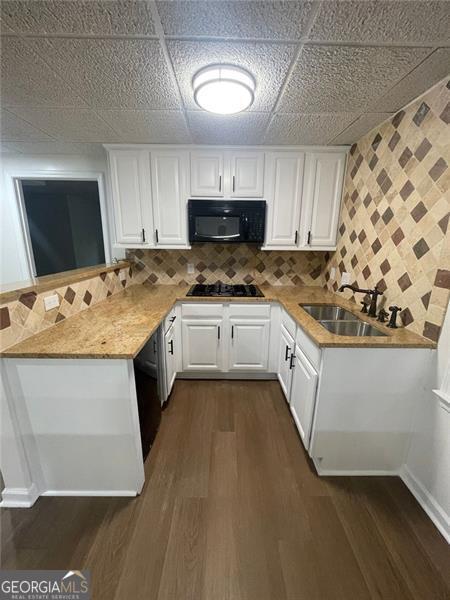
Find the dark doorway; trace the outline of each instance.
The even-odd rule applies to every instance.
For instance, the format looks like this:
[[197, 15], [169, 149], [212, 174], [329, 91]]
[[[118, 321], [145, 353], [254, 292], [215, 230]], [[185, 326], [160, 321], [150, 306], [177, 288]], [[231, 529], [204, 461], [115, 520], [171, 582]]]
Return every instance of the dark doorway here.
[[98, 264], [105, 262], [104, 245], [98, 185], [97, 181], [67, 180], [21, 180], [22, 192], [36, 271], [35, 276], [41, 276]]

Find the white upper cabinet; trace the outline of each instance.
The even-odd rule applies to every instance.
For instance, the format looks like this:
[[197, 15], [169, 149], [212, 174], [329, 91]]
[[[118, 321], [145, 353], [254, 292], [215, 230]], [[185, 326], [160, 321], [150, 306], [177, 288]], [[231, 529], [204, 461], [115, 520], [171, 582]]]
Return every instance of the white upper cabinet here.
[[188, 191], [187, 182], [188, 156], [187, 152], [174, 150], [170, 151], [158, 151], [151, 152], [151, 178], [153, 194], [154, 232], [156, 246], [161, 246], [178, 247], [187, 245], [187, 201]]
[[152, 226], [152, 206], [149, 166], [149, 151], [131, 149], [129, 150], [110, 150], [109, 157], [116, 237], [116, 243], [124, 245], [130, 245], [151, 246]]
[[273, 246], [282, 249], [297, 248], [298, 241], [303, 182], [304, 163], [305, 157], [304, 153], [290, 152], [276, 152], [266, 154], [266, 188], [268, 207], [267, 217], [265, 247]]
[[336, 244], [344, 173], [345, 169], [346, 153], [325, 152], [307, 154], [303, 206], [301, 220], [302, 225], [300, 245], [304, 248], [329, 249], [334, 249]]
[[190, 156], [191, 192], [191, 196], [208, 197], [224, 197], [224, 153], [219, 151], [212, 151], [201, 151], [191, 152]]
[[242, 152], [231, 152], [230, 157], [231, 189], [230, 196], [244, 198], [262, 198], [264, 189], [264, 152], [252, 152], [244, 151]]

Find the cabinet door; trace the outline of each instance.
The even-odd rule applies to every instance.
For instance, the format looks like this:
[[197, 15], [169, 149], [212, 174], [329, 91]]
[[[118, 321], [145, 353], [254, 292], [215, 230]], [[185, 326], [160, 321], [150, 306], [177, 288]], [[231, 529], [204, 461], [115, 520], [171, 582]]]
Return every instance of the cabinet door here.
[[275, 246], [287, 248], [297, 246], [303, 183], [304, 159], [304, 153], [285, 152], [268, 154], [266, 167], [267, 171], [266, 190], [270, 190], [268, 198], [268, 209], [265, 246]]
[[183, 319], [182, 324], [182, 341], [183, 363], [183, 371], [223, 371], [223, 356], [222, 343], [223, 331], [222, 320], [211, 320], [201, 319], [191, 320]]
[[230, 320], [228, 366], [229, 370], [252, 371], [268, 371], [269, 337], [270, 321], [240, 320]]
[[309, 233], [307, 237], [307, 242], [311, 248], [335, 247], [336, 243], [342, 191], [346, 155], [333, 153], [313, 153], [310, 158], [309, 176], [311, 180], [305, 202], [311, 202], [311, 215]]
[[169, 246], [187, 246], [187, 179], [188, 155], [184, 152], [156, 151], [151, 154], [153, 199], [155, 234], [156, 245]]
[[231, 197], [254, 198], [262, 198], [264, 186], [264, 152], [245, 152], [237, 153], [233, 152], [230, 158], [231, 176]]
[[191, 152], [190, 158], [191, 168], [191, 195], [203, 197], [222, 197], [224, 193], [223, 167], [224, 157], [222, 152]]
[[305, 447], [308, 451], [314, 410], [318, 375], [302, 351], [296, 346], [290, 398], [290, 409]]
[[292, 376], [291, 361], [291, 355], [294, 351], [294, 340], [282, 324], [281, 327], [279, 347], [278, 378], [285, 397], [289, 400]]
[[111, 180], [116, 238], [116, 242], [120, 244], [138, 244], [146, 245], [151, 235], [151, 193], [149, 179], [148, 152], [137, 150], [115, 150], [109, 152], [109, 161]]
[[173, 325], [167, 332], [164, 337], [165, 351], [166, 379], [166, 385], [167, 397], [170, 393], [176, 376], [176, 353], [180, 351], [177, 347], [175, 339], [175, 328]]

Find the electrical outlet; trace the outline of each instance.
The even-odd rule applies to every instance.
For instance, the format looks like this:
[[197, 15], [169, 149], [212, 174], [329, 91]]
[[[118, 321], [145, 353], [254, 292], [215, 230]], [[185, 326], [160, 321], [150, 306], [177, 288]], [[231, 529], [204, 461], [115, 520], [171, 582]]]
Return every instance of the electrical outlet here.
[[53, 295], [45, 297], [44, 298], [44, 306], [46, 311], [48, 311], [59, 306], [60, 302], [59, 303], [59, 298], [57, 294], [53, 294]]
[[119, 271], [119, 277], [120, 281], [122, 281], [126, 280], [126, 271], [127, 270], [123, 269]]
[[335, 280], [336, 278], [336, 269], [335, 267], [331, 267], [330, 272], [330, 278], [331, 280]]
[[346, 272], [343, 272], [341, 278], [341, 285], [345, 285], [350, 284], [351, 280], [351, 276], [350, 273]]
[[187, 273], [190, 274], [194, 274], [194, 264], [192, 263], [187, 263]]

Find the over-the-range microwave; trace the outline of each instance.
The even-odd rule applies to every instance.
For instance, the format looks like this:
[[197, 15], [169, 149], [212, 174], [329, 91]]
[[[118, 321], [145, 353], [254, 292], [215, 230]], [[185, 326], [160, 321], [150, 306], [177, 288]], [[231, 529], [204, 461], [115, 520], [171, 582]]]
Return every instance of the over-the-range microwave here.
[[242, 200], [206, 200], [189, 199], [188, 205], [189, 240], [191, 243], [200, 242], [231, 243], [264, 243], [266, 205], [266, 202], [257, 200], [246, 201]]

